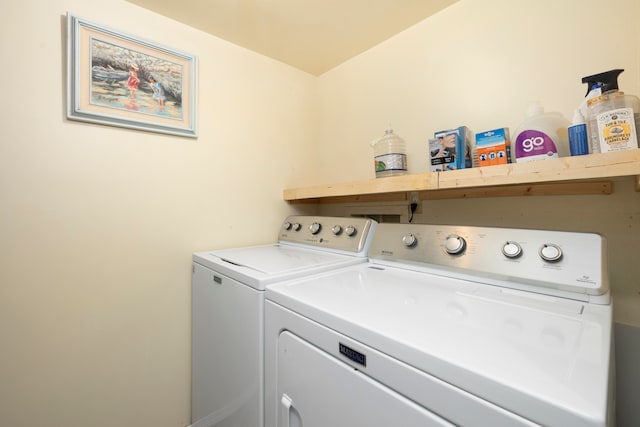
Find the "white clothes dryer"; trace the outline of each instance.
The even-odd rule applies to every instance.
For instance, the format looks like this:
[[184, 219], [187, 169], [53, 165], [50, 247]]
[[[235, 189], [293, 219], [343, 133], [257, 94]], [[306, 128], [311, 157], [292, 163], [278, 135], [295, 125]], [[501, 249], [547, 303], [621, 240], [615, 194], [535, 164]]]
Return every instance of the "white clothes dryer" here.
[[312, 274], [366, 262], [367, 252], [376, 223], [371, 219], [309, 216], [290, 216], [284, 222], [278, 236], [278, 244], [244, 247], [193, 253], [192, 307], [192, 427], [260, 427], [264, 425], [264, 293], [266, 286], [283, 280]]
[[366, 263], [309, 277], [284, 281], [266, 289], [266, 427], [417, 426], [521, 426], [594, 427], [613, 426], [612, 308], [609, 296], [605, 240], [597, 234], [533, 230], [399, 224], [378, 224]]

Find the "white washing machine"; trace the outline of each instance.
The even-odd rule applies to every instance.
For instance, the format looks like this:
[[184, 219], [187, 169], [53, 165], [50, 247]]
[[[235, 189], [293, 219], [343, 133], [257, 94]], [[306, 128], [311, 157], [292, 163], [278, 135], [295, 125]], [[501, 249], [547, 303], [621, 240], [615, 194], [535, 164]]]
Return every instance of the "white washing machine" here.
[[193, 254], [192, 301], [192, 427], [260, 427], [264, 425], [264, 290], [269, 285], [284, 280], [365, 262], [368, 249], [376, 223], [370, 219], [308, 216], [291, 216], [285, 220], [279, 233], [277, 244], [218, 250]]
[[612, 308], [609, 296], [605, 240], [597, 234], [514, 229], [400, 224], [378, 224], [366, 263], [311, 277], [291, 280], [274, 285], [266, 290], [266, 426], [338, 427], [343, 426], [534, 426], [583, 427], [614, 426], [612, 346]]

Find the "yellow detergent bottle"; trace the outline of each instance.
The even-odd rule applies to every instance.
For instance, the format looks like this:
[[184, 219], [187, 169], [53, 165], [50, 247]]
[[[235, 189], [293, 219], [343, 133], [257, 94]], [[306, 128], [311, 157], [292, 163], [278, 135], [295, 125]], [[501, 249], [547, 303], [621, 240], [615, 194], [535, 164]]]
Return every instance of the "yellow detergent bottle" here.
[[619, 91], [617, 79], [623, 68], [609, 71], [582, 78], [582, 82], [589, 84], [589, 90], [599, 85], [602, 94], [587, 100], [587, 128], [591, 153], [619, 151], [637, 148], [640, 137], [640, 99], [633, 95], [627, 95]]

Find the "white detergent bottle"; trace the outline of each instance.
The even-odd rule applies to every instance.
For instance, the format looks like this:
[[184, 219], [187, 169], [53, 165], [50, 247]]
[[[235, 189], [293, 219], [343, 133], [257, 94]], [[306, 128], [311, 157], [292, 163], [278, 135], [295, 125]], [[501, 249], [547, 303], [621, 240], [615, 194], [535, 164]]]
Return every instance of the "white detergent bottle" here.
[[571, 123], [559, 113], [553, 112], [549, 112], [545, 113], [543, 107], [538, 103], [533, 103], [528, 106], [525, 120], [516, 130], [513, 135], [512, 160], [518, 163], [569, 156], [568, 132], [567, 128]]
[[376, 178], [403, 175], [407, 173], [407, 163], [406, 146], [405, 141], [394, 133], [392, 128], [388, 127], [385, 131], [385, 135], [371, 142], [371, 145], [374, 149], [374, 162]]
[[633, 95], [626, 95], [618, 89], [617, 76], [625, 70], [616, 69], [583, 78], [581, 82], [589, 84], [589, 88], [600, 85], [601, 91], [600, 95], [587, 100], [587, 126], [591, 153], [608, 152], [635, 149], [639, 148], [640, 132], [640, 99]]

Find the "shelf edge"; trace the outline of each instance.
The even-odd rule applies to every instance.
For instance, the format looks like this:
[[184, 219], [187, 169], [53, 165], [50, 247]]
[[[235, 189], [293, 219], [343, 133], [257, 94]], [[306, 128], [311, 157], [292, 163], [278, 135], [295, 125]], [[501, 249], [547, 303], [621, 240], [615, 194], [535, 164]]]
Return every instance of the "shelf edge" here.
[[483, 187], [519, 184], [597, 179], [640, 174], [640, 150], [630, 150], [625, 152], [606, 153], [584, 156], [568, 157], [523, 163], [474, 168], [451, 172], [442, 173], [439, 179], [439, 189]]
[[449, 189], [504, 187], [514, 185], [531, 185], [541, 183], [553, 184], [558, 182], [585, 181], [625, 176], [635, 176], [636, 191], [640, 191], [640, 149], [606, 153], [529, 162], [467, 169], [447, 172], [425, 173], [313, 186], [286, 189], [282, 191], [284, 200], [290, 202], [305, 202], [334, 201], [344, 197], [363, 201], [370, 198], [404, 197], [400, 195], [391, 196], [392, 193], [418, 192]]
[[413, 191], [433, 190], [438, 188], [438, 175], [435, 173], [423, 173], [366, 180], [354, 181], [342, 183], [287, 189], [283, 191], [284, 200], [289, 201], [336, 197], [371, 195], [385, 193], [397, 193]]

